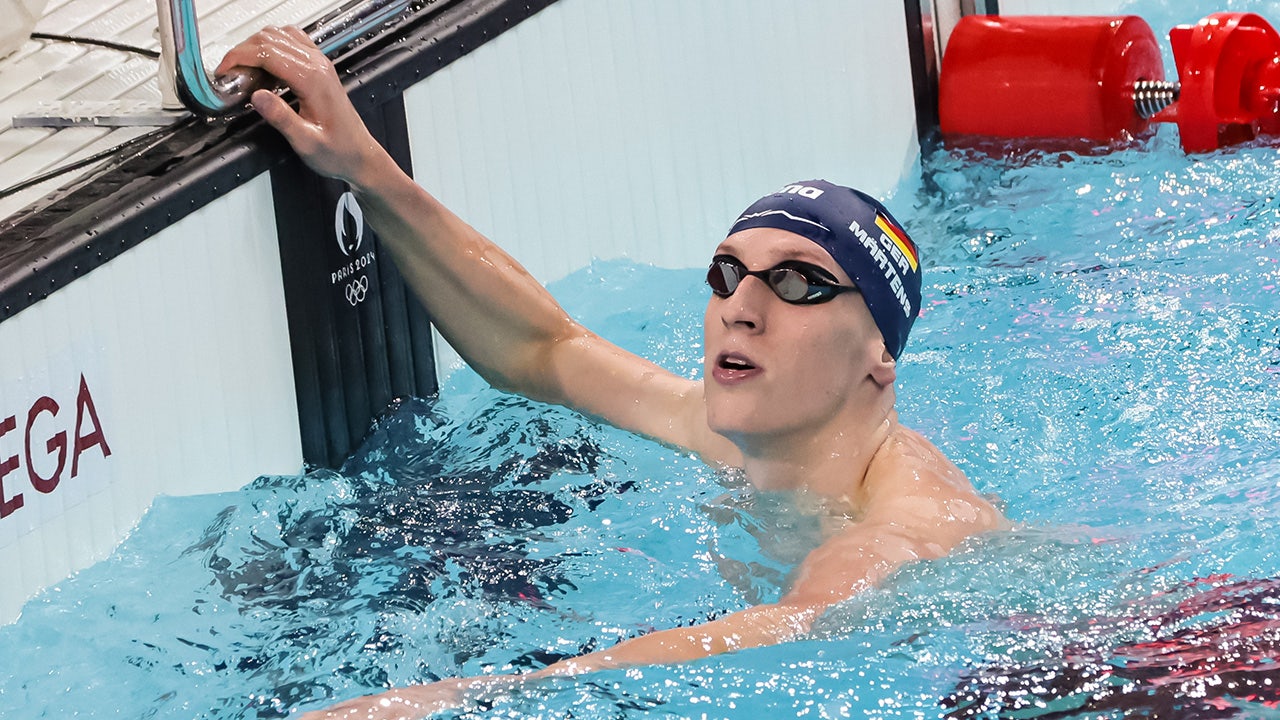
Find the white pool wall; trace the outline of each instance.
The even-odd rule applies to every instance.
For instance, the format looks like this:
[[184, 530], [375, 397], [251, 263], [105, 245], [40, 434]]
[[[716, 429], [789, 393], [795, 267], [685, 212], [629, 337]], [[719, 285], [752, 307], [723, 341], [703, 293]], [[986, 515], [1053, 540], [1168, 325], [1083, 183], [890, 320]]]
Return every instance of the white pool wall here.
[[[269, 179], [263, 174], [0, 325], [0, 424], [12, 416], [14, 428], [0, 434], [0, 485], [4, 502], [21, 495], [23, 505], [0, 520], [0, 623], [12, 621], [31, 594], [106, 556], [131, 530], [156, 496], [234, 491], [262, 474], [297, 473], [302, 467], [295, 393]], [[37, 489], [28, 472], [51, 480], [63, 452], [49, 449], [48, 441], [64, 432], [66, 449], [59, 481], [48, 494]], [[98, 418], [96, 426], [85, 411], [75, 428], [82, 376]], [[43, 396], [54, 400], [59, 410], [31, 413]], [[88, 446], [75, 458], [74, 439], [79, 434]], [[100, 429], [105, 448], [92, 437]], [[156, 578], [158, 593], [163, 591], [164, 578]]]
[[999, 0], [999, 9], [1001, 15], [1056, 15], [1060, 14], [1081, 16], [1088, 15], [1106, 15], [1123, 14], [1125, 6], [1132, 3], [1127, 0]]
[[[919, 150], [904, 4], [898, 0], [815, 0], [784, 4], [769, 0], [700, 0], [696, 2], [636, 3], [625, 0], [561, 0], [529, 20], [415, 86], [405, 94], [415, 175], [418, 182], [510, 253], [543, 283], [553, 282], [597, 259], [626, 258], [665, 267], [695, 267], [704, 264], [736, 215], [755, 198], [797, 179], [822, 178], [855, 186], [894, 205], [893, 191], [918, 162]], [[1107, 14], [1125, 3], [1023, 0], [1016, 12]], [[437, 334], [437, 366], [444, 375], [460, 365], [456, 355]], [[958, 2], [938, 2], [929, 7], [936, 16], [959, 18]]]
[[[919, 157], [904, 7], [900, 0], [777, 2], [761, 0], [701, 0], [697, 2], [636, 3], [625, 0], [562, 0], [406, 92], [414, 173], [421, 184], [510, 253], [545, 284], [598, 260], [622, 257], [666, 267], [694, 267], [704, 264], [736, 215], [754, 199], [794, 180], [821, 178], [857, 186], [876, 196], [888, 196]], [[441, 340], [438, 368], [456, 367], [456, 360]]]
[[690, 3], [636, 3], [625, 0], [561, 0], [470, 56], [429, 77], [406, 93], [415, 172], [418, 181], [489, 237], [498, 241], [543, 282], [558, 279], [598, 258], [624, 257], [670, 267], [702, 265], [737, 213], [757, 197], [794, 180], [822, 177], [862, 187], [878, 197], [890, 192], [915, 159], [918, 147], [903, 5], [897, 0], [851, 3], [841, 0], [781, 4], [762, 0], [706, 0]]

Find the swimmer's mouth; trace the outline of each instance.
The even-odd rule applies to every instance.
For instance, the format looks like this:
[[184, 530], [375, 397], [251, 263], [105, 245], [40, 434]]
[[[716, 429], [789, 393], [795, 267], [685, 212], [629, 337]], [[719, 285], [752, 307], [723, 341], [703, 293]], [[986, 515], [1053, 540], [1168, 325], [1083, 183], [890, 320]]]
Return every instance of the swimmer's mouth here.
[[735, 353], [726, 353], [720, 355], [717, 360], [716, 365], [720, 369], [739, 372], [753, 370], [757, 369], [757, 366], [744, 357]]

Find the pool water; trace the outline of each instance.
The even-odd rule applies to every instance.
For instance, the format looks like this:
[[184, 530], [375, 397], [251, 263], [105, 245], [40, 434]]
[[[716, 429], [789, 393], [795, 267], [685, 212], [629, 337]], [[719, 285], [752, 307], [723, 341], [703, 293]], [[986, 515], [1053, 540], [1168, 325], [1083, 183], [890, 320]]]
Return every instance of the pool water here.
[[[1169, 131], [1133, 147], [1096, 155], [945, 149], [929, 156], [891, 202], [920, 245], [926, 262], [924, 307], [899, 374], [901, 420], [930, 437], [1017, 521], [1016, 529], [974, 540], [946, 559], [906, 567], [881, 586], [828, 612], [810, 639], [676, 666], [644, 667], [534, 685], [455, 713], [463, 717], [1180, 717], [1273, 717], [1280, 691], [1280, 326], [1280, 151], [1251, 146], [1187, 158]], [[778, 597], [803, 548], [780, 543], [782, 528], [804, 537], [802, 515], [685, 455], [556, 409], [496, 392], [461, 370], [437, 400], [406, 400], [386, 415], [343, 469], [263, 478], [235, 494], [159, 499], [129, 538], [111, 557], [30, 601], [18, 622], [0, 629], [0, 718], [270, 718], [387, 687], [458, 675], [530, 669], [654, 629], [694, 623]], [[701, 271], [599, 263], [551, 288], [570, 311], [609, 338], [690, 378], [700, 374]], [[1153, 3], [1143, 12], [1158, 32], [1221, 7], [1171, 10]]]

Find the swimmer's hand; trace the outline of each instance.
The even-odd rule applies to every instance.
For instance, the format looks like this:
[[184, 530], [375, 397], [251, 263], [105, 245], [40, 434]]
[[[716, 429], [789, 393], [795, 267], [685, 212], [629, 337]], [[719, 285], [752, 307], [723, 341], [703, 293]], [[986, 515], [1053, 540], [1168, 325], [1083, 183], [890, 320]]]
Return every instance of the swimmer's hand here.
[[480, 677], [446, 679], [426, 685], [414, 686], [392, 690], [385, 693], [348, 700], [326, 709], [304, 713], [297, 720], [419, 720], [439, 712], [461, 708], [481, 695], [493, 690], [503, 689], [523, 681], [521, 676], [484, 676]]
[[281, 97], [266, 89], [257, 90], [251, 97], [252, 106], [264, 119], [281, 133], [307, 165], [319, 173], [359, 186], [361, 178], [373, 178], [385, 170], [390, 159], [369, 132], [351, 103], [332, 63], [298, 27], [266, 27], [231, 50], [216, 69], [214, 74], [223, 74], [235, 67], [260, 68], [290, 87], [300, 104], [296, 113]]

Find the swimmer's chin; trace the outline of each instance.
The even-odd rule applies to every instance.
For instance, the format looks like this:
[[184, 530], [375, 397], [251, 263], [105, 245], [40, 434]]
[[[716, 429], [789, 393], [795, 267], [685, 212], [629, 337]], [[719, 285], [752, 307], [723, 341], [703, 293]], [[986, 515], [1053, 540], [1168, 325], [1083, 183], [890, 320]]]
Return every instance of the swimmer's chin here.
[[740, 450], [745, 442], [759, 431], [752, 421], [754, 413], [745, 412], [743, 408], [729, 402], [724, 397], [718, 400], [714, 398], [708, 398], [706, 409], [707, 427], [715, 433], [726, 439]]

